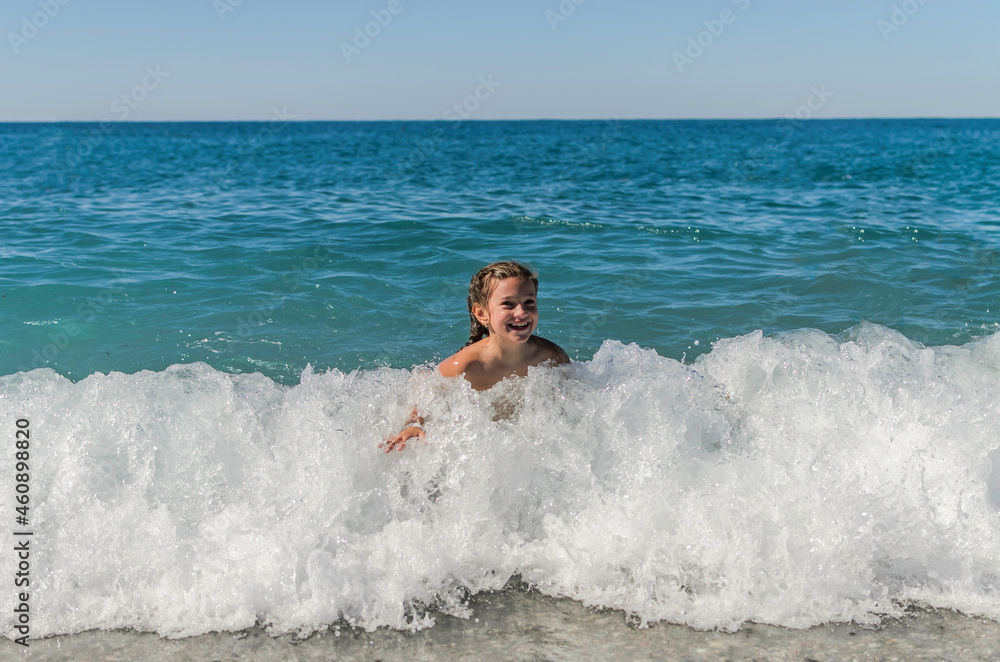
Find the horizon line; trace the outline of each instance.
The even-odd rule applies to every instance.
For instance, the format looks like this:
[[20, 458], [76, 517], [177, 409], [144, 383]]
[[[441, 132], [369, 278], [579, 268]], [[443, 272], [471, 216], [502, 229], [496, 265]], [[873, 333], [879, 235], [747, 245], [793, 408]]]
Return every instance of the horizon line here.
[[293, 123], [398, 123], [403, 122], [418, 123], [452, 123], [457, 124], [472, 123], [513, 122], [676, 122], [710, 121], [716, 122], [737, 121], [783, 121], [799, 123], [846, 121], [899, 120], [1000, 120], [1000, 116], [855, 116], [853, 117], [813, 118], [802, 119], [794, 117], [732, 118], [721, 117], [659, 118], [622, 118], [618, 117], [596, 118], [544, 118], [446, 119], [312, 119], [205, 119], [113, 120], [108, 118], [97, 120], [0, 120], [0, 124], [99, 124], [103, 123], [126, 124], [191, 123], [259, 123], [279, 121]]

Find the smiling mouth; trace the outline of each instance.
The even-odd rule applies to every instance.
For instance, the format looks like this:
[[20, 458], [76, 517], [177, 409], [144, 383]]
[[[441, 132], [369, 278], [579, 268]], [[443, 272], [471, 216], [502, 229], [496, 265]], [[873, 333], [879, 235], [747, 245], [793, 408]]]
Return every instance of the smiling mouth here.
[[526, 322], [522, 324], [509, 324], [508, 327], [514, 330], [518, 331], [522, 331], [526, 330], [530, 328], [530, 322]]

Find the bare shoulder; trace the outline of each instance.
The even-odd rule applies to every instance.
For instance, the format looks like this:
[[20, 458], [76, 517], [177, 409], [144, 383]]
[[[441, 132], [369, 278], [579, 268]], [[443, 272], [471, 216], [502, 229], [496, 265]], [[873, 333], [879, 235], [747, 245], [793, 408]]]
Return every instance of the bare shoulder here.
[[565, 351], [555, 343], [538, 336], [532, 336], [532, 340], [542, 356], [540, 363], [551, 360], [553, 360], [557, 365], [569, 363], [570, 359]]
[[468, 372], [471, 365], [481, 363], [481, 347], [479, 347], [479, 342], [465, 347], [443, 361], [438, 366], [438, 370], [444, 377], [452, 377], [459, 376]]

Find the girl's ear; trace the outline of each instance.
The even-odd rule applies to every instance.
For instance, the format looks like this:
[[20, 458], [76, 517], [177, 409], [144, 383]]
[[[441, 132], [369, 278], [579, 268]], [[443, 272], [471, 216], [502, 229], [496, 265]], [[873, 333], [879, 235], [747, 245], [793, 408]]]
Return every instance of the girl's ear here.
[[472, 303], [472, 312], [476, 319], [485, 327], [489, 328], [489, 318], [486, 310], [480, 303]]

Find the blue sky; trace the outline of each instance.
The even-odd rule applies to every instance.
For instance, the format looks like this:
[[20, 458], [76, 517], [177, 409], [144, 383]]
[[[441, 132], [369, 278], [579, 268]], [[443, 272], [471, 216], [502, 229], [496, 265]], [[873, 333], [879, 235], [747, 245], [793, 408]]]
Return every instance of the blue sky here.
[[125, 0], [5, 0], [0, 11], [0, 121], [117, 120], [266, 120], [278, 115], [305, 120], [440, 119], [450, 112], [476, 119], [595, 118], [774, 118], [797, 113], [801, 117], [1000, 117], [1000, 2], [989, 0], [715, 0], [704, 1], [514, 0], [487, 2], [448, 0], [360, 0], [353, 2], [306, 0], [177, 0], [160, 2]]

